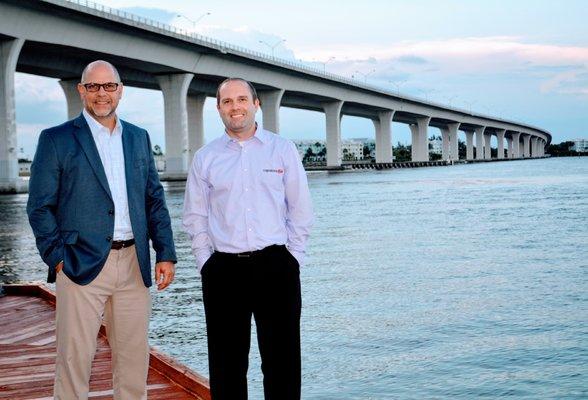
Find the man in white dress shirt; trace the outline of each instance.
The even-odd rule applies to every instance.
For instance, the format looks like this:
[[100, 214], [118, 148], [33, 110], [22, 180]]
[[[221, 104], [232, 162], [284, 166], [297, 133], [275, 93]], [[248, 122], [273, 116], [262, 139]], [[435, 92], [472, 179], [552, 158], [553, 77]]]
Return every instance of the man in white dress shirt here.
[[185, 196], [183, 225], [192, 242], [192, 249], [202, 276], [203, 295], [207, 326], [211, 393], [213, 400], [239, 400], [247, 398], [247, 372], [250, 343], [251, 317], [255, 319], [264, 379], [265, 400], [301, 399], [300, 323], [301, 300], [299, 268], [303, 265], [306, 245], [313, 219], [312, 207], [306, 176], [295, 145], [288, 140], [257, 126], [255, 116], [260, 104], [254, 87], [244, 79], [230, 78], [220, 84], [217, 91], [217, 108], [226, 129], [223, 135], [196, 152], [189, 174]]

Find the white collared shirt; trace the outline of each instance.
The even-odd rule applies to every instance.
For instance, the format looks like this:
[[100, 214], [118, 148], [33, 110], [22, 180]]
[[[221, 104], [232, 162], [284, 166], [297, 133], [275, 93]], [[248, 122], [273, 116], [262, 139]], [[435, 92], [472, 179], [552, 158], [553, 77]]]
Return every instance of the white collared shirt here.
[[84, 109], [83, 114], [88, 124], [97, 148], [107, 179], [114, 203], [114, 229], [113, 240], [128, 240], [133, 238], [132, 229], [129, 212], [125, 171], [124, 156], [122, 141], [122, 126], [118, 117], [115, 127], [111, 134], [108, 128], [104, 126], [97, 121]]
[[302, 267], [306, 244], [313, 221], [312, 205], [305, 172], [295, 145], [290, 141], [271, 132], [258, 128], [254, 136], [248, 140], [240, 142], [224, 134], [199, 150], [195, 155], [188, 177], [185, 195], [183, 225], [191, 239], [192, 249], [200, 270], [213, 251], [236, 253], [258, 250], [274, 244], [285, 244]]

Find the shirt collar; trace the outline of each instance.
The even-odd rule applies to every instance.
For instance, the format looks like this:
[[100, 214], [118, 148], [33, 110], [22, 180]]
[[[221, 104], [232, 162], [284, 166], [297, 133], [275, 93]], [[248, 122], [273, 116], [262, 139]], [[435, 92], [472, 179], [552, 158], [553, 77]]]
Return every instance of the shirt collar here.
[[[268, 134], [268, 132], [264, 130], [262, 126], [260, 126], [256, 121], [256, 130], [254, 134], [251, 138], [247, 139], [246, 142], [250, 140], [258, 140], [263, 144], [267, 143], [269, 139]], [[222, 138], [224, 144], [227, 145], [233, 142], [237, 143], [237, 140], [228, 135], [228, 134], [225, 129], [224, 133], [221, 138]]]
[[[99, 123], [96, 119], [91, 116], [85, 108], [81, 111], [93, 135], [95, 135], [99, 132], [105, 130], [110, 133], [107, 127]], [[116, 124], [114, 129], [112, 133], [117, 134], [122, 133], [122, 125], [120, 119], [116, 116]]]

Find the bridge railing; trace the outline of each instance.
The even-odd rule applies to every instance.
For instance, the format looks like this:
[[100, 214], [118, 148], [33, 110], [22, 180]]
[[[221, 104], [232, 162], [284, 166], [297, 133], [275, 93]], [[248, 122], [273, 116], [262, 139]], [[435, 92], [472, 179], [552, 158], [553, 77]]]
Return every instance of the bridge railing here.
[[103, 17], [140, 28], [175, 37], [179, 39], [215, 49], [223, 53], [231, 52], [238, 55], [263, 61], [278, 66], [282, 66], [334, 81], [377, 92], [403, 100], [408, 100], [451, 111], [473, 116], [526, 126], [543, 132], [541, 128], [534, 127], [526, 123], [503, 119], [477, 113], [456, 107], [450, 107], [446, 105], [414, 96], [403, 94], [374, 85], [360, 82], [354, 79], [331, 73], [303, 63], [281, 58], [209, 37], [148, 18], [144, 17], [122, 10], [86, 0], [42, 0], [45, 2], [54, 4], [86, 13]]

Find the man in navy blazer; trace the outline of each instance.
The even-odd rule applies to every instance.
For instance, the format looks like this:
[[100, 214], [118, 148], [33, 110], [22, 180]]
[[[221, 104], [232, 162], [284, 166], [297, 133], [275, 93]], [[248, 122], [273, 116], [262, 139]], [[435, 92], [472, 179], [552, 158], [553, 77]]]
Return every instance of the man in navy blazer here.
[[124, 89], [115, 66], [103, 61], [96, 61], [85, 67], [78, 89], [85, 108], [80, 116], [59, 126], [45, 130], [41, 133], [31, 171], [27, 211], [41, 257], [48, 266], [48, 282], [56, 282], [57, 304], [56, 326], [57, 336], [57, 353], [54, 392], [55, 399], [84, 399], [88, 396], [91, 365], [96, 347], [96, 339], [103, 317], [112, 353], [114, 399], [146, 399], [146, 383], [149, 354], [147, 335], [151, 303], [149, 288], [152, 284], [149, 245], [151, 239], [156, 255], [155, 279], [161, 291], [174, 279], [176, 257], [170, 219], [153, 157], [149, 136], [145, 130], [119, 119], [115, 111]]

